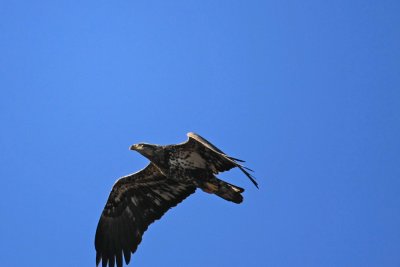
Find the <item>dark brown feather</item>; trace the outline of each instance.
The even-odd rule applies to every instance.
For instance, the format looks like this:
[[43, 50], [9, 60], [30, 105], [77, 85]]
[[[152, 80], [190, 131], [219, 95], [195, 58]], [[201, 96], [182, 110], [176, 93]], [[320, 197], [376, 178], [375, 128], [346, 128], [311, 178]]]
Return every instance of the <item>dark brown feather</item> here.
[[207, 167], [211, 169], [215, 174], [232, 169], [232, 168], [237, 167], [249, 178], [254, 185], [258, 188], [258, 184], [255, 179], [247, 170], [252, 171], [252, 170], [240, 164], [239, 162], [245, 162], [227, 155], [204, 138], [194, 133], [187, 133], [189, 139], [184, 143], [177, 145], [172, 145], [178, 150], [192, 151], [201, 154], [202, 158], [208, 162]]
[[156, 166], [150, 163], [146, 168], [139, 172], [122, 178], [117, 181], [113, 187], [98, 224], [95, 240], [96, 256], [96, 265], [98, 265], [101, 259], [103, 267], [116, 265], [122, 267], [122, 255], [123, 253], [127, 265], [130, 260], [130, 253], [135, 252], [142, 239], [143, 234], [151, 223], [162, 217], [165, 212], [179, 203], [195, 191], [194, 185], [184, 184], [167, 178], [160, 172]]

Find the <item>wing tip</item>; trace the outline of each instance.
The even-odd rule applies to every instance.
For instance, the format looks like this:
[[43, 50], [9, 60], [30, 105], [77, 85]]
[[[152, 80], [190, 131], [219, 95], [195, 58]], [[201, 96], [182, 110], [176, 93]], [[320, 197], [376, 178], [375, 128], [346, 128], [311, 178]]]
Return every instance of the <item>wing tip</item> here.
[[244, 166], [238, 165], [238, 166], [243, 173], [247, 176], [256, 187], [258, 190], [259, 188], [259, 186], [254, 176], [249, 173]]
[[228, 158], [234, 161], [236, 161], [244, 163], [245, 161], [234, 157], [228, 156], [227, 155]]
[[101, 256], [97, 251], [96, 256], [96, 267], [99, 265], [101, 258]]

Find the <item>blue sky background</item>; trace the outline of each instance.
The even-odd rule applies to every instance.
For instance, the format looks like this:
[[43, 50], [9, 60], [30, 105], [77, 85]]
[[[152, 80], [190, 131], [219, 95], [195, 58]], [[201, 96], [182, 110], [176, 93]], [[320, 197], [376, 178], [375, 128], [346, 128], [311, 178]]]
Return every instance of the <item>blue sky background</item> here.
[[236, 205], [199, 191], [150, 227], [129, 266], [400, 266], [400, 1], [315, 1], [159, 0], [81, 1], [14, 0], [0, 2], [0, 178], [1, 193], [0, 256], [2, 266], [95, 266], [94, 236], [99, 216], [113, 184], [117, 178], [140, 169], [147, 164], [145, 159], [127, 148], [132, 144], [143, 141], [161, 144], [184, 142], [188, 131], [200, 133], [230, 155], [247, 160], [247, 165], [255, 170], [260, 186], [259, 191], [237, 170], [220, 176], [246, 189], [244, 204]]

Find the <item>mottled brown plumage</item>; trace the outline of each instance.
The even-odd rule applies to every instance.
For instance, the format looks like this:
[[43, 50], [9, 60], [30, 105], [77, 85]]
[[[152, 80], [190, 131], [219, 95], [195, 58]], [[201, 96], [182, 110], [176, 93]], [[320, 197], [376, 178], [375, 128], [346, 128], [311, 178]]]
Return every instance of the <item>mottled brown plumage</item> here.
[[96, 266], [101, 262], [103, 267], [116, 265], [122, 267], [124, 258], [127, 265], [130, 261], [131, 253], [135, 252], [142, 239], [143, 234], [154, 220], [160, 219], [165, 212], [178, 204], [199, 188], [208, 193], [215, 194], [229, 201], [236, 203], [241, 203], [243, 199], [241, 194], [244, 189], [218, 179], [215, 175], [221, 172], [237, 167], [258, 187], [257, 183], [247, 170], [251, 170], [241, 165], [242, 161], [228, 156], [205, 139], [194, 133], [188, 133], [189, 140], [181, 144], [163, 146], [147, 144], [140, 144], [134, 145], [130, 148], [137, 151], [150, 160], [150, 164], [142, 170], [136, 173], [120, 178], [114, 185], [108, 199], [99, 221], [95, 237], [96, 259]]

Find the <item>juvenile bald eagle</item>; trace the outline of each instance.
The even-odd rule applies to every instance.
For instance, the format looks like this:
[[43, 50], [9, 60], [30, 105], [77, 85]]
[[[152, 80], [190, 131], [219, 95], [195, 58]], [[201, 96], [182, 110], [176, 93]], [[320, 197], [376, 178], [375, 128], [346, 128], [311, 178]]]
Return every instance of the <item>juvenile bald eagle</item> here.
[[187, 133], [189, 139], [182, 144], [162, 146], [142, 143], [130, 146], [130, 149], [138, 152], [150, 160], [149, 165], [140, 171], [121, 178], [115, 183], [102, 213], [97, 227], [95, 239], [96, 257], [96, 267], [102, 260], [102, 266], [123, 266], [123, 255], [127, 265], [130, 261], [131, 253], [135, 252], [142, 239], [143, 234], [151, 223], [160, 218], [166, 211], [175, 206], [199, 188], [208, 193], [214, 194], [222, 198], [235, 203], [241, 203], [243, 199], [241, 194], [244, 189], [218, 179], [215, 174], [237, 167], [250, 179], [258, 189], [258, 185], [254, 178], [247, 170], [252, 171], [240, 164], [241, 160], [228, 156], [202, 137], [194, 133]]

